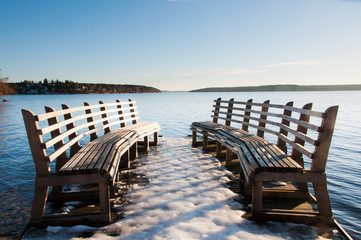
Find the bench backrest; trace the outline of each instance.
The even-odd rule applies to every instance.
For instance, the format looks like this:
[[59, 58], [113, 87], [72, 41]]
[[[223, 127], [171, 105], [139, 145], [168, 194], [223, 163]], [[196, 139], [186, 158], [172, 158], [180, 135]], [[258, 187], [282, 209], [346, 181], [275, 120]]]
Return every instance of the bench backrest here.
[[228, 126], [238, 127], [245, 131], [249, 131], [260, 137], [270, 140], [267, 135], [265, 138], [265, 133], [274, 138], [275, 144], [283, 151], [287, 154], [287, 150], [291, 150], [291, 157], [304, 167], [304, 157], [312, 158], [310, 169], [313, 172], [324, 172], [325, 170], [327, 159], [332, 137], [338, 109], [338, 105], [330, 107], [324, 112], [311, 111], [312, 103], [307, 104], [300, 108], [294, 107], [292, 101], [284, 105], [276, 104], [270, 104], [269, 100], [262, 103], [256, 103], [251, 99], [246, 102], [236, 101], [234, 99], [226, 100], [219, 98], [214, 101], [215, 103], [212, 117], [214, 123], [222, 123]]
[[[130, 99], [126, 102], [121, 102], [118, 100], [114, 103], [104, 103], [100, 101], [98, 105], [91, 105], [85, 102], [83, 107], [70, 108], [68, 105], [62, 104], [62, 110], [55, 111], [52, 107], [45, 107], [46, 113], [37, 115], [27, 109], [22, 109], [23, 117], [33, 158], [37, 176], [49, 175], [51, 173], [50, 162], [56, 160], [56, 164], [55, 171], [59, 170], [67, 161], [70, 157], [74, 155], [81, 147], [82, 142], [88, 142], [98, 138], [98, 134], [105, 134], [111, 131], [111, 128], [120, 128], [126, 126], [127, 123], [136, 124], [138, 119], [136, 109], [135, 102]], [[88, 138], [84, 137], [91, 136]]]

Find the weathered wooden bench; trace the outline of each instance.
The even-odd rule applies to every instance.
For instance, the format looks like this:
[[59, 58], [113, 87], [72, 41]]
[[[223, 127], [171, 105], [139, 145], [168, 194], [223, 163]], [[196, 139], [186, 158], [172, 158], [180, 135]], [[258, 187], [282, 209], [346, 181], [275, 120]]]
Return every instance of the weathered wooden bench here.
[[[311, 111], [312, 104], [307, 104], [301, 108], [293, 107], [293, 101], [285, 105], [271, 104], [269, 100], [262, 103], [256, 103], [251, 100], [244, 102], [231, 100], [224, 100], [220, 98], [214, 101], [213, 122], [193, 122], [191, 128], [193, 135], [193, 145], [197, 146], [197, 135], [203, 136], [203, 150], [209, 150], [209, 140], [216, 140], [216, 152], [218, 156], [222, 150], [222, 146], [226, 148], [226, 165], [230, 164], [234, 155], [238, 158], [245, 185], [242, 189], [252, 196], [252, 219], [267, 219], [303, 222], [318, 221], [333, 222], [331, 207], [327, 187], [327, 182], [325, 170], [336, 118], [338, 106], [329, 107], [325, 112]], [[269, 182], [279, 182], [295, 186], [293, 193], [298, 193], [298, 197], [302, 196], [312, 198], [317, 204], [318, 209], [310, 211], [295, 209], [268, 209], [263, 207], [263, 196], [280, 196], [279, 189], [272, 194], [272, 188], [265, 188]], [[315, 197], [310, 193], [308, 183], [312, 183]], [[287, 197], [297, 196], [294, 194]]]
[[[68, 221], [98, 223], [106, 223], [111, 222], [110, 193], [118, 177], [119, 169], [129, 167], [130, 159], [136, 157], [138, 152], [138, 141], [143, 145], [143, 150], [148, 151], [150, 143], [149, 136], [154, 135], [151, 145], [158, 145], [158, 133], [160, 126], [153, 122], [144, 122], [138, 123], [135, 101], [130, 100], [123, 102], [117, 101], [113, 103], [106, 103], [100, 102], [96, 106], [84, 102], [84, 106], [72, 108], [63, 104], [61, 110], [56, 111], [50, 107], [45, 107], [46, 113], [37, 115], [23, 108], [22, 112], [35, 167], [36, 171], [35, 189], [30, 221], [30, 225], [35, 225], [40, 223], [53, 224], [62, 224]], [[64, 215], [50, 216], [44, 216], [50, 186], [52, 186], [51, 197], [55, 199], [64, 194], [63, 186], [74, 185], [78, 184], [97, 184], [99, 188], [99, 202], [100, 210], [95, 214], [73, 214], [69, 217]]]

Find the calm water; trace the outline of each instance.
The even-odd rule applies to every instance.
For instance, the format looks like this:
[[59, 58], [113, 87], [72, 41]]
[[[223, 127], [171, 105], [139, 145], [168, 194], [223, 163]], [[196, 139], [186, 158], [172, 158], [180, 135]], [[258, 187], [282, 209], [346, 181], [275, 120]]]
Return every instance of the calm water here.
[[85, 101], [95, 105], [100, 100], [111, 103], [117, 99], [124, 100], [131, 98], [137, 101], [140, 119], [144, 121], [156, 121], [162, 126], [161, 135], [169, 137], [187, 137], [190, 133], [189, 126], [192, 121], [211, 120], [211, 107], [214, 99], [220, 97], [227, 99], [246, 100], [252, 98], [256, 101], [263, 101], [269, 99], [274, 103], [285, 103], [293, 100], [296, 106], [300, 107], [309, 102], [313, 102], [315, 110], [322, 111], [332, 105], [340, 105], [333, 141], [327, 166], [328, 185], [334, 214], [339, 223], [356, 239], [361, 239], [361, 145], [360, 125], [361, 113], [361, 92], [278, 92], [266, 93], [262, 92], [244, 93], [185, 93], [135, 94], [97, 95], [79, 95], [9, 96], [10, 102], [0, 105], [0, 177], [1, 181], [0, 190], [0, 237], [16, 237], [25, 225], [28, 219], [32, 203], [33, 188], [35, 172], [22, 118], [21, 108], [29, 109], [38, 114], [44, 112], [44, 105], [60, 109], [62, 102], [72, 107], [79, 106]]

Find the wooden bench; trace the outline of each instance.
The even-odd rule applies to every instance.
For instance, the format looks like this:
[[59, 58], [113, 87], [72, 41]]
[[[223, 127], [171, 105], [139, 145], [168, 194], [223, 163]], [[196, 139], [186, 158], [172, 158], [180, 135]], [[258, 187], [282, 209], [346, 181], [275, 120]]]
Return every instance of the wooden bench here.
[[[139, 141], [143, 146], [143, 150], [148, 151], [150, 143], [149, 136], [154, 135], [151, 145], [158, 145], [158, 132], [160, 128], [158, 124], [153, 122], [144, 122], [138, 123], [135, 101], [130, 100], [123, 102], [117, 101], [113, 103], [106, 103], [100, 102], [96, 106], [84, 102], [84, 106], [72, 108], [63, 104], [61, 110], [56, 111], [50, 107], [45, 107], [46, 113], [37, 115], [23, 108], [22, 112], [35, 167], [36, 171], [35, 188], [33, 203], [29, 225], [36, 225], [40, 223], [53, 224], [63, 224], [68, 221], [76, 222], [107, 223], [111, 221], [110, 198], [110, 193], [118, 177], [119, 169], [129, 167], [130, 158], [137, 157]], [[50, 198], [57, 199], [64, 194], [63, 186], [76, 184], [95, 184], [99, 185], [98, 194], [100, 210], [95, 214], [73, 214], [69, 217], [63, 215], [59, 216], [44, 216], [50, 186], [53, 186]]]
[[[252, 218], [261, 220], [265, 219], [303, 222], [318, 221], [333, 222], [331, 207], [327, 187], [327, 182], [325, 170], [336, 118], [338, 106], [329, 107], [325, 112], [311, 111], [312, 104], [306, 104], [301, 108], [293, 107], [293, 101], [285, 105], [271, 104], [269, 100], [262, 103], [256, 103], [251, 100], [246, 102], [230, 100], [224, 100], [220, 98], [214, 101], [213, 122], [193, 122], [191, 128], [193, 135], [193, 145], [197, 146], [197, 135], [203, 136], [203, 150], [209, 150], [210, 139], [216, 140], [216, 152], [218, 156], [222, 152], [222, 147], [226, 147], [226, 165], [231, 164], [234, 154], [238, 158], [245, 185], [243, 189], [244, 193], [252, 196]], [[310, 211], [296, 209], [268, 209], [264, 207], [263, 200], [264, 196], [300, 197], [311, 198], [318, 206]], [[274, 181], [279, 181], [283, 184], [287, 183], [295, 187], [292, 191], [293, 195], [280, 194], [279, 189], [272, 191], [272, 187], [267, 189], [266, 185]], [[312, 183], [315, 198], [310, 192], [308, 183]]]

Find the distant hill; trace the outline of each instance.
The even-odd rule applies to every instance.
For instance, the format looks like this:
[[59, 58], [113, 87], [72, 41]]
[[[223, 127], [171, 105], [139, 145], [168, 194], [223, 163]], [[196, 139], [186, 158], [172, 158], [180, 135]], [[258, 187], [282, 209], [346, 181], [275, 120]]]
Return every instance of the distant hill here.
[[162, 91], [153, 87], [138, 85], [109, 84], [80, 83], [75, 82], [66, 80], [65, 82], [57, 81], [49, 81], [45, 78], [44, 81], [35, 82], [26, 80], [22, 82], [18, 83], [6, 83], [10, 88], [14, 89], [16, 94], [95, 94], [99, 93], [103, 94], [110, 93], [158, 93]]
[[257, 92], [280, 91], [344, 91], [361, 90], [361, 84], [355, 84], [351, 85], [268, 85], [258, 86], [236, 87], [223, 87], [205, 88], [193, 90], [189, 92]]

